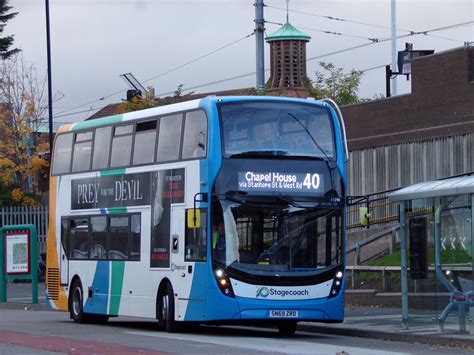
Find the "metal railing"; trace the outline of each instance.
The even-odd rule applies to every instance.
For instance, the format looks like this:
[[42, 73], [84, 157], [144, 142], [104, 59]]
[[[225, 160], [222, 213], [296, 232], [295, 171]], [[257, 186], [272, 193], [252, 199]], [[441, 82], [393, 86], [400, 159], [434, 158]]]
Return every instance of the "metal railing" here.
[[40, 207], [32, 206], [15, 206], [11, 207], [0, 207], [0, 227], [8, 225], [14, 225], [31, 224], [35, 226], [37, 231], [38, 251], [39, 255], [40, 255], [46, 252], [46, 239], [48, 228], [48, 207], [38, 206]]
[[349, 254], [355, 251], [356, 255], [355, 260], [355, 265], [361, 265], [361, 248], [381, 239], [387, 237], [385, 236], [390, 235], [389, 250], [389, 254], [391, 254], [395, 251], [397, 239], [397, 232], [400, 228], [400, 226], [397, 222], [397, 224], [393, 226], [388, 229], [382, 230], [372, 235], [368, 238], [362, 241], [357, 242], [346, 250], [346, 254]]
[[[348, 278], [348, 285], [352, 289], [356, 289], [357, 277], [357, 273], [374, 273], [375, 275], [379, 274], [382, 284], [381, 291], [384, 292], [392, 291], [391, 286], [392, 274], [400, 274], [401, 270], [401, 266], [365, 266], [358, 265], [354, 266], [346, 266], [346, 270]], [[473, 269], [472, 266], [454, 265], [443, 265], [442, 270], [449, 270], [453, 272], [472, 273]], [[434, 275], [435, 271], [435, 266], [428, 266], [428, 274]], [[408, 272], [410, 269], [408, 267]]]

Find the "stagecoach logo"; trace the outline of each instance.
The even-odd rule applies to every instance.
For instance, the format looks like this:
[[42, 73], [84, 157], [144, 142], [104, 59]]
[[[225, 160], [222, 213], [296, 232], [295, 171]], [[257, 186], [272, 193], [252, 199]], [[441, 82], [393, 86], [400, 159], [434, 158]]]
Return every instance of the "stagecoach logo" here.
[[284, 298], [305, 297], [309, 296], [309, 290], [305, 288], [306, 289], [276, 289], [272, 287], [271, 288], [263, 287], [259, 287], [256, 291], [256, 298], [267, 298], [269, 295], [273, 298], [279, 298], [283, 299]]
[[268, 288], [266, 287], [259, 287], [256, 292], [256, 296], [257, 298], [259, 297], [266, 298], [268, 296], [270, 292]]

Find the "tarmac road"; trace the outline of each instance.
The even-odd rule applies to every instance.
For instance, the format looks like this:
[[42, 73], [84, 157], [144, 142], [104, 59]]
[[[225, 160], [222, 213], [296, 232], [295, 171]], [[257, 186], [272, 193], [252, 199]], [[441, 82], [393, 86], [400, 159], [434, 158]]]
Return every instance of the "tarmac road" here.
[[0, 354], [24, 354], [72, 353], [161, 354], [165, 353], [182, 354], [261, 354], [275, 353], [298, 354], [335, 354], [344, 352], [350, 354], [379, 354], [383, 355], [415, 353], [420, 354], [472, 354], [471, 350], [459, 348], [418, 344], [326, 334], [318, 334], [300, 331], [294, 336], [286, 338], [280, 337], [276, 329], [220, 326], [201, 326], [189, 327], [183, 333], [171, 334], [157, 329], [157, 322], [125, 317], [113, 318], [108, 324], [102, 325], [77, 324], [71, 321], [68, 314], [61, 312], [15, 308], [0, 308]]

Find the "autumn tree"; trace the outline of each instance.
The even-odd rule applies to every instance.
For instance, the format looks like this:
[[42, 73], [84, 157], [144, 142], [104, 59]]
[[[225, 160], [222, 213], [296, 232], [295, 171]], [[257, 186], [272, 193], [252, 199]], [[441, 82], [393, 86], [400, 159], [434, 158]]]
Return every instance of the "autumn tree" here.
[[339, 105], [347, 105], [360, 102], [360, 99], [358, 95], [359, 84], [363, 73], [362, 71], [352, 70], [348, 73], [344, 73], [343, 68], [337, 68], [334, 64], [330, 63], [320, 62], [319, 64], [322, 69], [315, 72], [315, 79], [313, 80], [308, 79], [306, 83], [307, 88], [311, 97], [318, 99], [327, 98], [331, 98]]
[[9, 49], [13, 44], [14, 39], [13, 35], [2, 37], [1, 35], [3, 32], [7, 22], [16, 16], [19, 12], [9, 12], [13, 8], [10, 6], [8, 6], [8, 0], [0, 0], [0, 55], [2, 59], [6, 59], [10, 57], [19, 52], [19, 49], [13, 48], [15, 49]]
[[120, 113], [130, 112], [149, 108], [157, 106], [157, 103], [154, 95], [154, 91], [150, 86], [145, 93], [136, 95], [130, 100], [123, 101], [118, 108]]
[[45, 88], [46, 80], [37, 78], [36, 71], [33, 65], [26, 62], [20, 52], [1, 62], [0, 67], [0, 134], [1, 138], [0, 149], [0, 190], [0, 196], [4, 196], [4, 201], [0, 201], [3, 204], [30, 205], [35, 204], [41, 194], [38, 183], [42, 176], [47, 171], [48, 161], [44, 157], [48, 150], [48, 140], [41, 140], [38, 133], [45, 124], [43, 117], [47, 108]]

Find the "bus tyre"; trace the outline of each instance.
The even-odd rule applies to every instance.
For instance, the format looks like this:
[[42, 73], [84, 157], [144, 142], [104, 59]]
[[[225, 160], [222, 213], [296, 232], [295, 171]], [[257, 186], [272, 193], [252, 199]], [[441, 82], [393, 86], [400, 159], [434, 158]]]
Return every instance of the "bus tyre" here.
[[161, 311], [160, 320], [161, 320], [160, 324], [163, 324], [167, 332], [173, 333], [178, 331], [178, 326], [175, 320], [175, 311], [174, 296], [172, 287], [169, 283], [166, 287], [165, 292], [161, 294]]
[[71, 290], [69, 301], [70, 318], [74, 320], [77, 323], [85, 323], [87, 319], [86, 318], [83, 311], [83, 296], [82, 285], [79, 279], [76, 279], [73, 283], [70, 290]]
[[91, 323], [100, 324], [108, 322], [109, 317], [108, 315], [104, 315], [85, 313], [83, 311], [83, 296], [82, 285], [79, 279], [74, 281], [71, 287], [71, 292], [69, 302], [70, 318], [79, 323]]
[[295, 321], [286, 321], [278, 324], [278, 328], [280, 335], [285, 336], [289, 336], [294, 334], [296, 330], [297, 326], [297, 322]]

